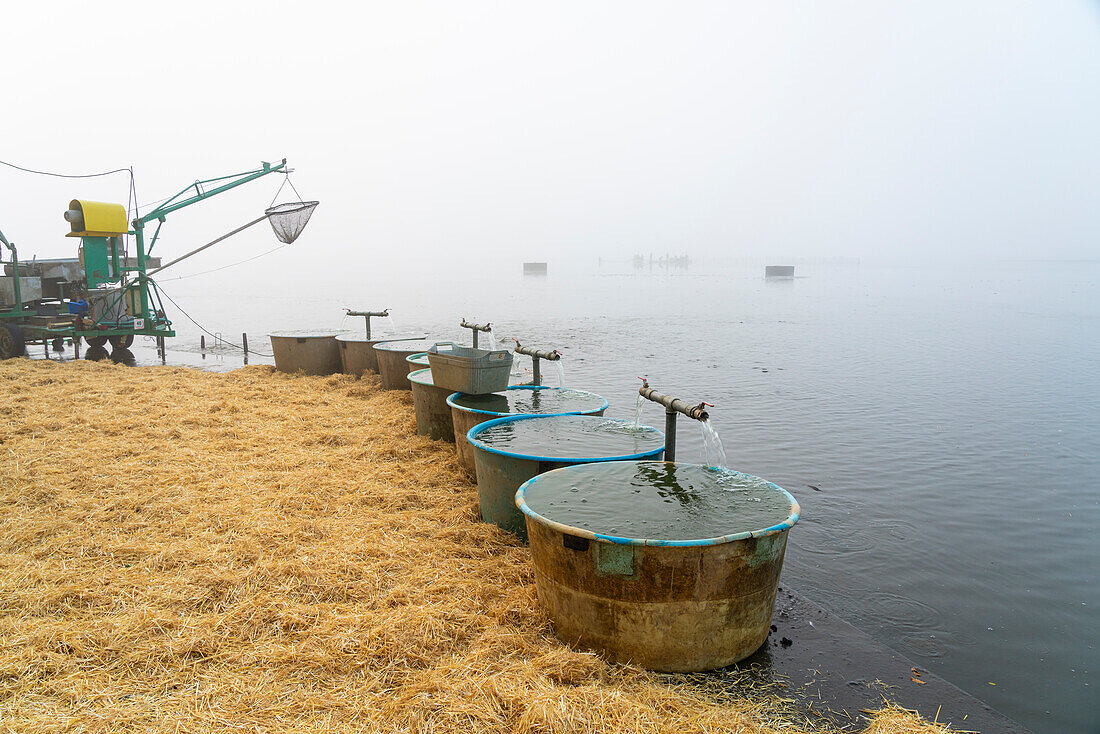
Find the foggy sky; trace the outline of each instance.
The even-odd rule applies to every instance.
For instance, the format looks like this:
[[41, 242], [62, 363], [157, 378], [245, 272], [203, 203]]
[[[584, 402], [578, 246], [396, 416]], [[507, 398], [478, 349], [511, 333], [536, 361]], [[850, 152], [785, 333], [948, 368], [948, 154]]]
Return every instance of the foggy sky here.
[[[792, 3], [322, 3], [87, 3], [9, 4], [4, 7], [0, 159], [35, 168], [76, 174], [132, 166], [141, 203], [167, 196], [194, 180], [250, 169], [263, 160], [290, 159], [298, 191], [323, 203], [297, 246], [362, 265], [374, 258], [491, 258], [625, 257], [637, 252], [685, 252], [701, 258], [770, 255], [902, 258], [1096, 258], [1100, 231], [1100, 11], [1087, 1], [865, 2]], [[0, 167], [0, 228], [29, 257], [73, 256], [61, 214], [71, 197], [127, 202], [128, 178], [73, 181], [41, 178]], [[280, 183], [271, 177], [169, 217], [160, 255], [177, 255], [259, 215]], [[278, 244], [258, 226], [195, 260], [198, 267], [219, 265]], [[296, 257], [282, 250], [270, 264], [286, 268]]]

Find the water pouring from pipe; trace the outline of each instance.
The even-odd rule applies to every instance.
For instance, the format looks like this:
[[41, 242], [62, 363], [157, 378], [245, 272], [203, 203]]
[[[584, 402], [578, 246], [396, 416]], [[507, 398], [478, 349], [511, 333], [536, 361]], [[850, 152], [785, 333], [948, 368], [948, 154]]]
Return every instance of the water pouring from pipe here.
[[722, 442], [717, 432], [707, 418], [700, 421], [706, 458], [707, 465], [714, 468], [727, 469], [728, 467], [727, 459]]

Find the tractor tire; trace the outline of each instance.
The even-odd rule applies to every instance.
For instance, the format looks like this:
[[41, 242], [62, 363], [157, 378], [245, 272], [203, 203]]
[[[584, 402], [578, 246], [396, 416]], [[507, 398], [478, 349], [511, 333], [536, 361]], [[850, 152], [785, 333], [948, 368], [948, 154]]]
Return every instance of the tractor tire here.
[[110, 343], [114, 349], [126, 349], [133, 345], [134, 339], [134, 335], [130, 334], [125, 335], [119, 335], [107, 337]]
[[26, 352], [24, 336], [22, 330], [18, 325], [11, 323], [0, 323], [0, 360], [23, 356]]
[[87, 337], [86, 335], [85, 339], [89, 346], [95, 348], [103, 348], [107, 343], [108, 337], [103, 336]]

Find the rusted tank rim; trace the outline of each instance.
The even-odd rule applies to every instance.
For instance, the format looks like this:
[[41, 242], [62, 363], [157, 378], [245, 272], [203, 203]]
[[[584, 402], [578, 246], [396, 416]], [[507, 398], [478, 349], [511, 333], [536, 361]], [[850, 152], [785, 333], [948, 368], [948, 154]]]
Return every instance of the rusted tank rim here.
[[[649, 451], [619, 456], [602, 456], [577, 458], [545, 457], [506, 451], [488, 446], [475, 436], [493, 426], [504, 423], [542, 418], [572, 416], [576, 413], [565, 413], [563, 414], [527, 414], [511, 415], [486, 421], [476, 425], [467, 432], [466, 439], [471, 446], [487, 452], [511, 458], [543, 462], [578, 464], [636, 460], [651, 458], [664, 452], [664, 444]], [[634, 422], [621, 419], [603, 418], [603, 420], [626, 424]], [[640, 425], [637, 427], [651, 430], [664, 437], [663, 433], [649, 426]], [[448, 403], [454, 406], [448, 397]]]
[[321, 338], [325, 339], [338, 337], [344, 333], [340, 330], [289, 330], [267, 333], [268, 338], [292, 338], [296, 339], [301, 338], [307, 339], [316, 338]]
[[369, 343], [374, 344], [395, 341], [406, 341], [424, 339], [428, 338], [426, 334], [412, 335], [400, 335], [396, 337], [391, 336], [373, 337], [368, 338], [363, 334], [349, 332], [345, 332], [340, 334], [335, 338], [339, 341]]
[[604, 406], [583, 411], [574, 411], [559, 413], [519, 414], [504, 413], [471, 408], [459, 405], [451, 401], [464, 394], [459, 392], [452, 393], [447, 399], [448, 406], [463, 412], [503, 417], [508, 417], [514, 415], [526, 415], [553, 416], [583, 414], [595, 414], [607, 409], [610, 401], [600, 395], [586, 391], [568, 388], [528, 385], [515, 385], [506, 387], [506, 390], [566, 390], [580, 394], [601, 398]]
[[[780, 523], [765, 529], [737, 533], [705, 539], [675, 540], [626, 538], [596, 533], [551, 520], [533, 511], [526, 503], [525, 496], [527, 489], [540, 479], [570, 467], [563, 467], [540, 474], [527, 481], [517, 489], [515, 503], [523, 513], [537, 522], [557, 531], [565, 534], [602, 542], [622, 545], [683, 547], [716, 545], [754, 538], [768, 537], [787, 531], [797, 523], [800, 518], [800, 506], [789, 492], [775, 484], [764, 480], [769, 486], [782, 492], [791, 502], [791, 511], [787, 519]], [[745, 474], [741, 472], [733, 472], [737, 474]]]

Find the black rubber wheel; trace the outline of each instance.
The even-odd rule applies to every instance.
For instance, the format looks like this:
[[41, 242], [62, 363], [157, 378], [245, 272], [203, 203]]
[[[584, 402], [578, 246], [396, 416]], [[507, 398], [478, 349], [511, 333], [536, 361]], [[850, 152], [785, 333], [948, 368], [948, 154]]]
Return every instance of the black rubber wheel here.
[[134, 341], [134, 335], [130, 334], [122, 335], [110, 336], [108, 339], [113, 348], [118, 349], [125, 349], [130, 347]]
[[2, 323], [0, 326], [0, 359], [6, 359], [25, 355], [25, 345], [24, 336], [22, 330], [18, 325], [9, 323]]
[[104, 347], [107, 343], [108, 337], [103, 336], [87, 337], [86, 335], [85, 339], [89, 346], [94, 348], [96, 347], [100, 348]]

